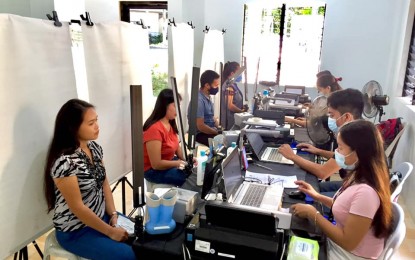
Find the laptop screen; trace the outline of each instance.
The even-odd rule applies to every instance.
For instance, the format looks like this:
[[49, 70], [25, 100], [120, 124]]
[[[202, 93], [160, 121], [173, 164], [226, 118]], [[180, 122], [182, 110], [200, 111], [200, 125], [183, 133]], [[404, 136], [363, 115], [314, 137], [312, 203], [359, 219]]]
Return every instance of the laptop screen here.
[[222, 163], [222, 168], [225, 190], [227, 199], [230, 200], [232, 195], [235, 193], [240, 184], [242, 184], [243, 180], [243, 176], [242, 174], [240, 162], [240, 158], [238, 153], [238, 149], [234, 149], [231, 153]]
[[247, 133], [246, 135], [249, 143], [251, 146], [256, 156], [259, 158], [262, 147], [263, 149], [264, 143], [260, 134], [256, 133]]

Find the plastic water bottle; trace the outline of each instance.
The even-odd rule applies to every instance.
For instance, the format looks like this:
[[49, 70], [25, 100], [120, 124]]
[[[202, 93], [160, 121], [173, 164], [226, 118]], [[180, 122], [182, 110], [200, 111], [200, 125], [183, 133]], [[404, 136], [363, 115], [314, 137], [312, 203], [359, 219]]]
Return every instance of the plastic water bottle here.
[[201, 151], [200, 154], [200, 155], [197, 159], [197, 164], [198, 162], [197, 169], [197, 185], [199, 186], [203, 185], [204, 176], [206, 165], [206, 161], [207, 163], [208, 158], [206, 155], [205, 151]]
[[231, 145], [227, 150], [227, 156], [229, 156], [236, 147], [236, 142], [232, 142]]

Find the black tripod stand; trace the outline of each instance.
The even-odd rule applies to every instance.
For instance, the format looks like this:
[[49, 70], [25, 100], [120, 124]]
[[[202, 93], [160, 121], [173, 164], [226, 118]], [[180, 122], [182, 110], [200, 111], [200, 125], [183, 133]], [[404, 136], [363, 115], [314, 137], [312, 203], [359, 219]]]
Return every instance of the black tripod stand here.
[[133, 185], [131, 184], [126, 176], [124, 176], [120, 178], [115, 185], [112, 190], [113, 193], [116, 188], [117, 188], [120, 183], [121, 183], [122, 193], [122, 212], [125, 216], [126, 212], [126, 198], [125, 194], [126, 190], [125, 188], [126, 186], [126, 182], [133, 190]]

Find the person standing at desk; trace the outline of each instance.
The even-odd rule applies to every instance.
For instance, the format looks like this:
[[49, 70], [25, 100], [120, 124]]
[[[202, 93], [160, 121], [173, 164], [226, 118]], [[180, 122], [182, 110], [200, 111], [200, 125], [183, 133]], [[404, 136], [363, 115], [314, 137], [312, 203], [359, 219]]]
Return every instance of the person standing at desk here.
[[[219, 123], [218, 118], [214, 116], [214, 109], [213, 104], [210, 98], [210, 95], [215, 95], [218, 93], [220, 84], [220, 75], [212, 70], [207, 70], [203, 72], [200, 78], [200, 87], [198, 95], [198, 107], [196, 117], [196, 126], [197, 128], [196, 141], [206, 146], [209, 146], [208, 139], [213, 137], [219, 134]], [[188, 115], [194, 111], [190, 111], [190, 105], [189, 103], [188, 111]]]
[[319, 194], [307, 183], [303, 181], [295, 181], [299, 186], [299, 190], [307, 194], [316, 200], [331, 208], [336, 225], [324, 218], [311, 204], [296, 204], [291, 207], [293, 214], [301, 218], [307, 218], [322, 230], [328, 238], [328, 259], [377, 259], [383, 251], [385, 241], [391, 233], [392, 211], [390, 199], [389, 174], [387, 165], [384, 159], [383, 140], [375, 125], [371, 122], [361, 119], [343, 125], [337, 137], [338, 147], [335, 152], [335, 159], [339, 167], [350, 170], [350, 174], [345, 178], [342, 186], [333, 198]]
[[234, 76], [236, 71], [240, 69], [239, 63], [235, 62], [227, 62], [224, 67], [222, 84], [225, 88], [221, 92], [222, 105], [221, 108], [221, 125], [227, 130], [231, 129], [235, 122], [234, 117], [234, 113], [240, 113], [248, 111], [243, 105], [243, 95], [236, 82], [240, 82], [242, 79], [242, 75], [235, 79], [235, 82], [229, 83], [227, 82]]
[[181, 186], [186, 180], [186, 175], [183, 169], [186, 163], [179, 143], [178, 134], [178, 130], [175, 119], [177, 114], [172, 89], [163, 89], [158, 95], [153, 112], [146, 121], [143, 126], [144, 156], [144, 175], [145, 179], [153, 183], [164, 184], [171, 184], [177, 186]]
[[[326, 97], [327, 97], [332, 93], [339, 90], [343, 90], [342, 89], [338, 82], [342, 80], [342, 78], [337, 78], [332, 75], [330, 71], [326, 70], [325, 70], [316, 74], [317, 79], [316, 83], [317, 91]], [[304, 118], [295, 118], [285, 117], [285, 121], [288, 123], [291, 123], [302, 127], [306, 127], [306, 122]]]
[[132, 247], [122, 242], [128, 239], [128, 235], [125, 229], [116, 226], [118, 213], [115, 209], [114, 201], [103, 162], [103, 148], [95, 142], [99, 134], [98, 116], [93, 105], [78, 99], [71, 99], [62, 106], [57, 115], [53, 137], [47, 155], [44, 176], [44, 190], [49, 212], [54, 210], [53, 222], [55, 227], [57, 240], [64, 249], [79, 256], [90, 259], [136, 259]]

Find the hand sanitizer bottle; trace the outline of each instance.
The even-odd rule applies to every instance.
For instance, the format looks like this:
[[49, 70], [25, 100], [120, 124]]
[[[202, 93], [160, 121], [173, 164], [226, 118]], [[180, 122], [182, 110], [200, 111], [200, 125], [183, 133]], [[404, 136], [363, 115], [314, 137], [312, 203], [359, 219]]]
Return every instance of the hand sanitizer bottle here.
[[203, 184], [204, 175], [206, 166], [206, 161], [207, 163], [208, 158], [206, 155], [205, 151], [201, 151], [200, 154], [200, 155], [197, 159], [198, 164], [197, 165], [197, 183], [195, 183], [199, 186], [202, 186]]

